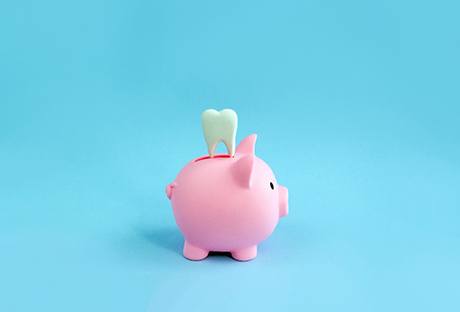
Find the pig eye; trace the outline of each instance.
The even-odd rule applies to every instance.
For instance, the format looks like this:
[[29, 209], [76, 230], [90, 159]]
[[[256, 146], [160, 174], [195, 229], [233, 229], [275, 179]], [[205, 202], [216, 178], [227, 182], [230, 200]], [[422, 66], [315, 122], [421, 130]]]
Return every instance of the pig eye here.
[[271, 181], [270, 183], [270, 187], [273, 191], [274, 189], [274, 185]]

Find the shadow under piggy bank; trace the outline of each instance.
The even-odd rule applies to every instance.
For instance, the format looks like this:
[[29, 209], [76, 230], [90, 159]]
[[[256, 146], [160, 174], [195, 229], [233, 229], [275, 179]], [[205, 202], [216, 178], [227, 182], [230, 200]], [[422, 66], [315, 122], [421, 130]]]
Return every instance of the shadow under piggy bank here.
[[182, 255], [183, 238], [179, 231], [173, 227], [153, 228], [141, 227], [137, 227], [136, 230], [137, 234], [145, 241], [158, 247], [177, 254]]

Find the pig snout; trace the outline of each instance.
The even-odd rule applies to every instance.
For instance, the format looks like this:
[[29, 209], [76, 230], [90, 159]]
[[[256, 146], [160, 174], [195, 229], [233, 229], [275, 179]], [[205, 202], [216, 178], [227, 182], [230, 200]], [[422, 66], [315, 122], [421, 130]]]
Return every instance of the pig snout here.
[[285, 187], [281, 185], [279, 185], [279, 217], [283, 217], [287, 215], [288, 213], [288, 189]]

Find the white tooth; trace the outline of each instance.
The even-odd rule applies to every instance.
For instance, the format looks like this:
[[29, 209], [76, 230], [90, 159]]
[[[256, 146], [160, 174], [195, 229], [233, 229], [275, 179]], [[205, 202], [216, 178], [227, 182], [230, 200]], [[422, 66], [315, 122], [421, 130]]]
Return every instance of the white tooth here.
[[226, 109], [219, 111], [212, 109], [207, 109], [202, 114], [202, 125], [205, 138], [208, 148], [208, 152], [211, 157], [213, 157], [216, 146], [221, 140], [226, 145], [228, 153], [232, 156], [235, 154], [235, 143], [238, 120], [236, 112], [230, 109]]

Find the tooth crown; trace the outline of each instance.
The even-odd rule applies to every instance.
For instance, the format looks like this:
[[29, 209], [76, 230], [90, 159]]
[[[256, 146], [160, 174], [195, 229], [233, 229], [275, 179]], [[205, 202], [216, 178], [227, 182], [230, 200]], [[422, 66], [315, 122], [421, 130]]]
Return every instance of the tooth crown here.
[[213, 157], [217, 144], [222, 141], [225, 145], [229, 154], [232, 156], [235, 154], [235, 144], [238, 119], [236, 112], [230, 109], [226, 109], [219, 111], [212, 109], [207, 109], [202, 114], [202, 124], [205, 140], [207, 144], [209, 156]]

